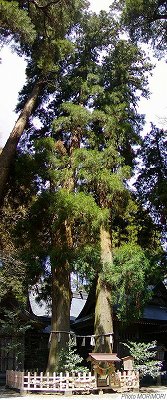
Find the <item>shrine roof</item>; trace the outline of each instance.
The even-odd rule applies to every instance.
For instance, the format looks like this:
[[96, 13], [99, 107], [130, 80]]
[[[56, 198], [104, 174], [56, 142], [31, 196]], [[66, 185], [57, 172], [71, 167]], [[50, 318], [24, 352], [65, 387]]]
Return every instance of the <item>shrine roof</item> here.
[[154, 305], [147, 305], [144, 309], [143, 318], [145, 319], [156, 320], [167, 321], [167, 307]]
[[101, 361], [106, 361], [110, 362], [117, 361], [121, 361], [117, 356], [117, 354], [115, 353], [89, 353], [89, 359], [92, 361], [100, 362]]
[[[47, 303], [46, 301], [42, 300], [38, 301], [37, 298], [38, 297], [35, 291], [32, 290], [29, 294], [29, 298], [32, 311], [33, 314], [39, 317], [47, 317], [51, 318], [51, 303]], [[71, 321], [75, 319], [80, 313], [84, 306], [86, 302], [87, 295], [85, 293], [73, 292], [73, 295], [71, 303], [70, 316]]]

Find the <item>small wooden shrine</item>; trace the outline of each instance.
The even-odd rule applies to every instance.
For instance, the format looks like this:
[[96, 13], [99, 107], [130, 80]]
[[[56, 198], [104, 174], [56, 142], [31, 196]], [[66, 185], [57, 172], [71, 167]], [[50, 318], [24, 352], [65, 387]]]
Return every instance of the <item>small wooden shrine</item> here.
[[116, 367], [116, 363], [119, 363], [121, 360], [118, 358], [116, 353], [89, 353], [88, 361], [92, 362], [91, 363], [91, 366], [96, 378], [97, 386], [98, 387], [111, 387], [111, 383], [113, 375], [115, 375]]
[[139, 389], [139, 373], [134, 370], [133, 364], [134, 358], [130, 356], [125, 357], [122, 359], [123, 365], [123, 371], [117, 370], [120, 365], [121, 359], [119, 359], [116, 353], [89, 353], [88, 361], [91, 361], [92, 371], [95, 376], [97, 388], [102, 389], [100, 390], [107, 389], [113, 389], [121, 391], [121, 392], [129, 390]]

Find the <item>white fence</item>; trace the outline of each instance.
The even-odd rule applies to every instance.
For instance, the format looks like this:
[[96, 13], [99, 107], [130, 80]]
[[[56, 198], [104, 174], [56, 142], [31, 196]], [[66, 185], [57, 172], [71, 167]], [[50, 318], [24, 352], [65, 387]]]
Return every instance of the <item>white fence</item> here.
[[117, 387], [119, 387], [121, 392], [128, 391], [132, 389], [134, 389], [138, 390], [139, 388], [139, 372], [137, 371], [131, 370], [133, 371], [120, 371], [114, 372], [116, 373], [112, 375], [110, 380], [110, 384], [113, 389]]
[[124, 371], [122, 372], [118, 371], [108, 376], [107, 380], [101, 378], [101, 384], [99, 379], [96, 379], [96, 377], [91, 375], [91, 372], [87, 373], [83, 373], [71, 374], [67, 373], [63, 375], [61, 372], [58, 376], [55, 372], [53, 375], [39, 373], [41, 374], [26, 372], [28, 373], [17, 371], [6, 371], [6, 384], [8, 387], [18, 389], [23, 392], [33, 391], [50, 392], [73, 392], [84, 391], [88, 392], [97, 389], [101, 390], [102, 389], [112, 388], [121, 392], [128, 391], [134, 389], [139, 389], [139, 373], [135, 371]]
[[86, 373], [81, 374], [81, 373], [71, 375], [67, 372], [64, 376], [61, 372], [58, 376], [55, 372], [53, 375], [39, 373], [41, 374], [27, 372], [29, 373], [25, 374], [25, 372], [13, 371], [6, 371], [6, 385], [11, 388], [19, 389], [21, 391], [37, 391], [60, 392], [67, 392], [88, 391], [96, 388], [96, 382], [95, 377], [91, 375], [91, 373], [86, 374]]

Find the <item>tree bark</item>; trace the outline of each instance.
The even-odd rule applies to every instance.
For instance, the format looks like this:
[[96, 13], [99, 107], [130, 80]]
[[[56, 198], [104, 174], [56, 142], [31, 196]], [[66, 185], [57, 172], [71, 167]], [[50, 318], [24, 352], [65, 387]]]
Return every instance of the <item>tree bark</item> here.
[[[95, 318], [95, 325], [94, 330], [96, 338], [95, 348], [94, 351], [102, 353], [105, 352], [109, 353], [112, 352], [112, 345], [109, 333], [113, 333], [113, 317], [112, 302], [111, 289], [104, 281], [101, 274], [99, 274], [97, 282], [96, 293]], [[100, 230], [101, 255], [102, 266], [106, 263], [112, 262], [112, 250], [111, 239], [109, 231], [102, 226]]]
[[65, 345], [69, 338], [70, 324], [70, 309], [71, 299], [70, 282], [70, 278], [69, 267], [67, 261], [63, 264], [55, 266], [52, 266], [52, 312], [51, 331], [49, 356], [48, 359], [47, 372], [54, 373], [52, 372], [56, 371], [59, 365], [59, 358], [60, 350], [65, 347]]
[[100, 231], [100, 237], [101, 255], [101, 261], [103, 266], [106, 263], [111, 263], [113, 262], [112, 251], [112, 247], [111, 236], [109, 230], [107, 229], [103, 226], [101, 226]]
[[31, 115], [40, 92], [43, 84], [41, 80], [35, 84], [35, 85], [19, 117], [16, 122], [14, 127], [2, 151], [0, 155], [0, 204], [2, 204], [6, 189], [6, 185], [9, 178], [10, 173], [15, 156], [17, 148], [18, 143], [23, 132], [29, 120], [30, 115]]

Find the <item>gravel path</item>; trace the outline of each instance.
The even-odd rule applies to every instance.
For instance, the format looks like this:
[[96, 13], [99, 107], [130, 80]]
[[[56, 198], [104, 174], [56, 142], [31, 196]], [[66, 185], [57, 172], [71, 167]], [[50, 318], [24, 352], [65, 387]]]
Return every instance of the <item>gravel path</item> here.
[[38, 400], [167, 400], [167, 387], [161, 387], [157, 387], [141, 388], [139, 392], [114, 393], [102, 394], [69, 395], [45, 394], [46, 393], [40, 394], [29, 394], [22, 396], [18, 393], [12, 390], [8, 390], [0, 386], [0, 400]]

